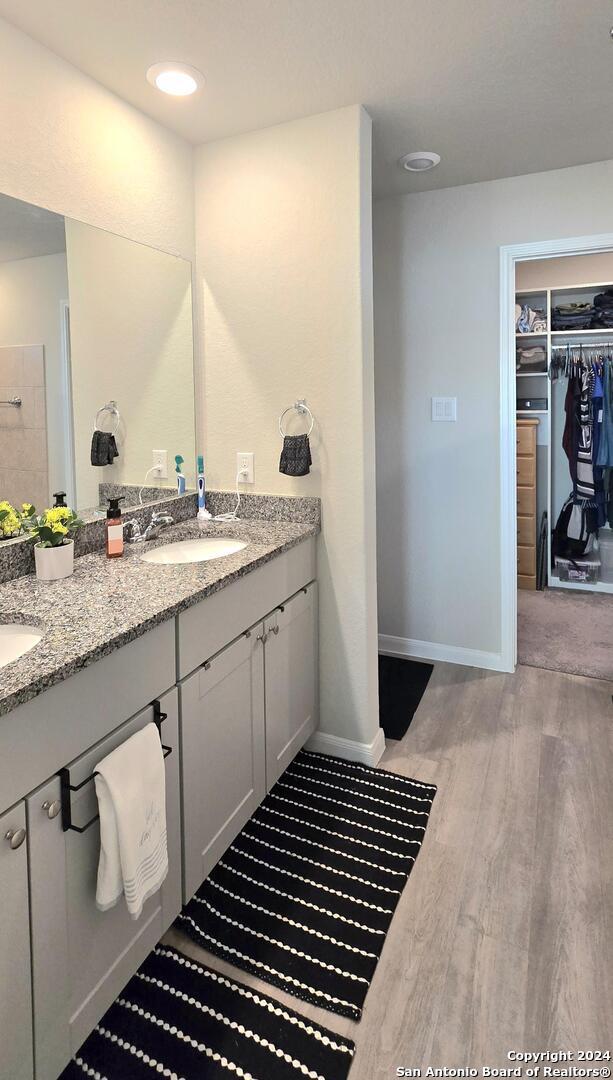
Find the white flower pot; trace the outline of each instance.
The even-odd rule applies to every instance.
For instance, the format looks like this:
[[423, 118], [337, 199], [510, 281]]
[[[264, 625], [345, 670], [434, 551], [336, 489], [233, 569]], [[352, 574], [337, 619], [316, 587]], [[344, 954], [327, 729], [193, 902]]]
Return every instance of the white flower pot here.
[[37, 579], [45, 581], [53, 581], [68, 577], [74, 572], [74, 543], [72, 539], [55, 547], [42, 547], [39, 543], [34, 546], [36, 573]]

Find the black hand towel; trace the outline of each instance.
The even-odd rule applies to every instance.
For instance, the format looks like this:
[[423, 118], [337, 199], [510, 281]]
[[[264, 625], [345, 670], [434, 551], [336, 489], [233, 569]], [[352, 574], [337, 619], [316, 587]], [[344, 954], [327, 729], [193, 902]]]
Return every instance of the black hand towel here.
[[303, 476], [309, 473], [312, 462], [308, 435], [285, 435], [280, 460], [279, 471], [289, 476]]
[[94, 466], [105, 466], [113, 463], [114, 458], [119, 456], [115, 438], [113, 433], [95, 430], [92, 437], [91, 450], [91, 464]]

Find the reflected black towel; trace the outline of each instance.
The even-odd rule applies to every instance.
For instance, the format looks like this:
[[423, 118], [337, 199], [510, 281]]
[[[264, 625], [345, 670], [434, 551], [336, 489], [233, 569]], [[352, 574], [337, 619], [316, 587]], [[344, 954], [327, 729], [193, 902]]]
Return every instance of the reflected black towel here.
[[114, 459], [119, 456], [117, 447], [115, 437], [112, 433], [95, 430], [92, 437], [91, 450], [91, 464], [94, 466], [103, 466], [112, 464]]
[[309, 473], [312, 461], [308, 435], [285, 435], [280, 460], [279, 471], [289, 476], [303, 476]]

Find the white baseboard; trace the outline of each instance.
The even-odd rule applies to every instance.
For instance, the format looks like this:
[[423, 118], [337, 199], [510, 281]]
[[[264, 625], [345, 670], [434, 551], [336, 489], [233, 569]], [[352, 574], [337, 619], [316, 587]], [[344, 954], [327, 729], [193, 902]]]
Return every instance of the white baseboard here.
[[427, 660], [435, 662], [444, 662], [496, 671], [506, 671], [513, 670], [506, 666], [500, 653], [493, 653], [389, 635], [379, 634], [379, 652], [385, 654]]
[[306, 749], [314, 752], [332, 755], [351, 761], [355, 761], [372, 766], [376, 766], [382, 756], [385, 749], [385, 740], [383, 729], [379, 727], [375, 736], [371, 743], [360, 742], [319, 731], [314, 732], [306, 744]]

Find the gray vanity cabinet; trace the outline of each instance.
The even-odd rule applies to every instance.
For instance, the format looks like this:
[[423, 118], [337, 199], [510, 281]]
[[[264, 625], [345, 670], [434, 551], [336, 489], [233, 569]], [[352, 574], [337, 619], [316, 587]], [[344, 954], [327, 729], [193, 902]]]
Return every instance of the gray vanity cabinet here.
[[261, 625], [220, 651], [180, 684], [181, 708], [182, 787], [184, 832], [184, 898], [187, 902], [257, 807], [265, 793], [264, 673], [262, 630]]
[[30, 1080], [33, 1068], [32, 1059], [30, 956], [30, 934], [29, 927], [27, 850], [25, 806], [23, 801], [0, 817], [0, 909], [2, 921], [2, 930], [0, 954], [0, 1077], [12, 1080]]
[[265, 620], [265, 706], [266, 728], [266, 770], [267, 790], [271, 788], [317, 726], [317, 653], [316, 649], [317, 605], [317, 583], [312, 582], [295, 596], [282, 605]]
[[[174, 751], [165, 760], [169, 872], [161, 889], [147, 901], [138, 920], [132, 920], [122, 899], [109, 911], [99, 912], [95, 900], [99, 847], [99, 826], [96, 819], [83, 833], [62, 829], [62, 816], [57, 812], [60, 796], [60, 777], [54, 777], [27, 798], [29, 844], [35, 1072], [36, 1080], [54, 1080], [180, 910], [181, 851], [179, 783], [178, 694], [174, 688], [159, 700], [166, 717], [161, 726], [163, 743]], [[70, 765], [70, 781], [75, 787], [90, 775], [99, 760], [154, 717], [150, 705], [98, 743]], [[98, 814], [94, 783], [88, 783], [71, 797], [73, 822], [82, 827]]]

